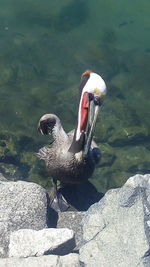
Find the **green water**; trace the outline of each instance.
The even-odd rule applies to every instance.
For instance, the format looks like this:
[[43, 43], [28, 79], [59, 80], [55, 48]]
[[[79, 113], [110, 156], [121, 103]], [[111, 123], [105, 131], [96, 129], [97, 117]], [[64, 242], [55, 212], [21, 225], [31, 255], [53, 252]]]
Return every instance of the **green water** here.
[[77, 116], [78, 96], [78, 87], [81, 73], [86, 69], [90, 69], [102, 75], [107, 84], [108, 94], [100, 117], [97, 124], [95, 138], [102, 150], [103, 156], [102, 160], [94, 174], [92, 180], [99, 190], [104, 192], [109, 188], [116, 187], [122, 185], [128, 177], [137, 173], [145, 173], [150, 172], [150, 112], [149, 107], [150, 91], [149, 87], [150, 79], [150, 22], [149, 18], [150, 2], [146, 0], [125, 0], [91, 0], [54, 0], [33, 1], [7, 0], [0, 0], [0, 137], [0, 171], [10, 179], [24, 179], [38, 182], [45, 186], [50, 186], [50, 180], [43, 164], [33, 154], [42, 145], [48, 143], [48, 138], [38, 135], [36, 128], [38, 120], [44, 113], [54, 113], [59, 116], [66, 130], [74, 128]]

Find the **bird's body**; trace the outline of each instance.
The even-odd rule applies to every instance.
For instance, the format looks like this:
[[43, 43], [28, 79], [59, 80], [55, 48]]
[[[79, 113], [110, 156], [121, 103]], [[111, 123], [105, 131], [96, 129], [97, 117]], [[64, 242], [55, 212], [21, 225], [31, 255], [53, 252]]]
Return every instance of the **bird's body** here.
[[57, 190], [57, 180], [61, 181], [61, 183], [81, 183], [91, 177], [95, 168], [96, 163], [100, 160], [100, 150], [97, 146], [93, 140], [93, 135], [97, 118], [98, 112], [101, 106], [103, 97], [106, 95], [106, 86], [104, 80], [97, 74], [88, 70], [82, 74], [80, 85], [80, 96], [81, 94], [79, 105], [77, 126], [74, 131], [67, 134], [64, 130], [61, 124], [60, 120], [56, 115], [52, 114], [44, 114], [39, 121], [38, 128], [39, 132], [45, 135], [49, 135], [49, 134], [53, 136], [54, 142], [49, 146], [41, 148], [37, 154], [37, 156], [45, 161], [48, 171], [54, 182], [56, 186], [56, 192]]
[[[48, 171], [50, 175], [53, 179], [58, 180], [64, 183], [80, 183], [90, 178], [93, 173], [96, 164], [100, 158], [100, 149], [96, 146], [95, 142], [92, 142], [92, 146], [90, 149], [86, 158], [82, 159], [82, 152], [80, 152], [76, 155], [69, 151], [69, 149], [73, 141], [74, 131], [72, 131], [67, 134], [63, 129], [57, 116], [51, 113], [51, 116], [55, 117], [57, 122], [55, 126], [53, 137], [54, 137], [54, 142], [49, 146], [41, 148], [37, 154], [37, 156], [45, 161]], [[58, 126], [59, 123], [59, 127]], [[59, 128], [59, 132], [58, 129]]]

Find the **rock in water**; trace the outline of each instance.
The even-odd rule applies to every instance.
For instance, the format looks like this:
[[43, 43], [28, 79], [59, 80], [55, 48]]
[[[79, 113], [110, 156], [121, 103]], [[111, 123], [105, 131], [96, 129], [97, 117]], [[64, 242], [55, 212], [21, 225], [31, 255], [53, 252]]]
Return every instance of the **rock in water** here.
[[2, 173], [0, 173], [0, 181], [7, 182], [8, 180], [4, 177]]
[[7, 254], [9, 239], [10, 232], [23, 228], [29, 228], [39, 230], [47, 227], [47, 198], [46, 191], [41, 186], [34, 183], [31, 183], [20, 181], [16, 182], [0, 182], [0, 256], [4, 256]]
[[90, 207], [83, 220], [83, 236], [85, 243], [80, 250], [80, 261], [87, 267], [95, 266], [100, 267], [114, 267], [118, 266], [121, 267], [150, 266], [150, 175], [136, 175], [128, 179], [128, 180], [123, 187], [119, 189], [109, 190], [101, 201]]
[[48, 229], [43, 229], [39, 231], [37, 231], [29, 229], [23, 229], [13, 232], [10, 236], [9, 253], [9, 257], [24, 257], [39, 256], [51, 254], [63, 255], [67, 254], [71, 252], [75, 246], [75, 241], [74, 232], [71, 230], [65, 228], [59, 229], [52, 228]]

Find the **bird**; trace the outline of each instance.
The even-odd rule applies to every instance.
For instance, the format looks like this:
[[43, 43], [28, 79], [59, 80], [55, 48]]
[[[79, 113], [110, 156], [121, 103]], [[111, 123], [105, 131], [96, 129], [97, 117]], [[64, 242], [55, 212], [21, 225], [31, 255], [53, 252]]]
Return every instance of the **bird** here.
[[53, 143], [51, 145], [40, 148], [36, 155], [40, 159], [44, 160], [49, 174], [52, 178], [55, 189], [54, 203], [57, 204], [57, 210], [61, 210], [60, 205], [60, 198], [65, 204], [65, 200], [62, 196], [58, 196], [57, 185], [59, 180], [61, 184], [76, 184], [81, 183], [89, 179], [92, 175], [97, 164], [101, 158], [101, 153], [100, 149], [97, 145], [93, 139], [94, 132], [98, 113], [102, 106], [103, 100], [107, 92], [105, 81], [103, 79], [100, 75], [90, 70], [87, 70], [82, 74], [79, 87], [80, 95], [77, 124], [75, 129], [67, 133], [65, 131], [58, 116], [54, 114], [46, 114], [41, 117], [38, 123], [38, 131], [43, 135], [52, 135], [53, 139]]

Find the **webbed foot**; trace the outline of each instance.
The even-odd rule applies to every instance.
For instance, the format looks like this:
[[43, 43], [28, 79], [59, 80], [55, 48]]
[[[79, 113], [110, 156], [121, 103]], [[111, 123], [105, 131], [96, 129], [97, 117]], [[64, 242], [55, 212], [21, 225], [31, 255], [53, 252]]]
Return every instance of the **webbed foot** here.
[[61, 212], [59, 211], [63, 212], [68, 210], [70, 206], [66, 200], [63, 196], [58, 190], [57, 192], [55, 192], [54, 196], [50, 197], [51, 198], [50, 200], [50, 204], [51, 208], [52, 208], [57, 212]]

